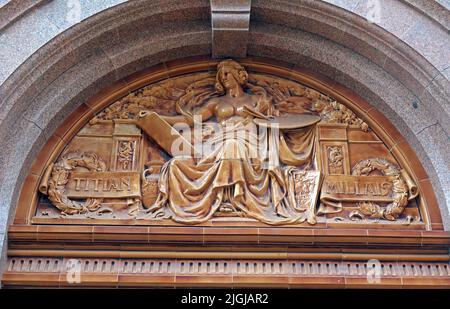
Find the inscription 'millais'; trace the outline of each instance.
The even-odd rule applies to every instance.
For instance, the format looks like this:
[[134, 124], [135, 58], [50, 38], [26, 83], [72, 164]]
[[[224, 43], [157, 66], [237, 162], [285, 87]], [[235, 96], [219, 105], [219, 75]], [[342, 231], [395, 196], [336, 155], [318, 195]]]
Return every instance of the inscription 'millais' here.
[[325, 193], [330, 194], [343, 194], [363, 196], [390, 196], [392, 193], [392, 182], [388, 181], [387, 177], [382, 177], [385, 179], [371, 179], [371, 181], [345, 180], [336, 181], [330, 180], [325, 181], [323, 189]]

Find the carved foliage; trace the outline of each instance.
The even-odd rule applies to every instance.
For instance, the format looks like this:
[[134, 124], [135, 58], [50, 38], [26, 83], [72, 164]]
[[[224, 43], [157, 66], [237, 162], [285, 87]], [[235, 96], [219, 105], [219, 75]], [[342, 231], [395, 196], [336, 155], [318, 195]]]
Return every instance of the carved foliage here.
[[[98, 114], [90, 123], [96, 123], [102, 120], [125, 119], [136, 119], [141, 109], [151, 110], [163, 115], [175, 115], [177, 111], [176, 101], [183, 97], [195, 96], [199, 89], [211, 89], [206, 94], [213, 92], [215, 80], [212, 74], [204, 73], [174, 78], [141, 88], [114, 103]], [[368, 125], [346, 106], [327, 96], [315, 90], [294, 82], [262, 74], [249, 74], [248, 84], [264, 89], [272, 100], [277, 111], [281, 113], [312, 113], [321, 115], [322, 122], [353, 125], [364, 131], [368, 131]]]
[[319, 114], [322, 118], [322, 122], [329, 123], [335, 123], [353, 125], [358, 127], [364, 131], [368, 131], [369, 127], [363, 120], [357, 117], [355, 113], [342, 104], [332, 98], [321, 93], [313, 89], [304, 86], [300, 84], [264, 75], [255, 74], [250, 76], [250, 82], [255, 84], [264, 88], [273, 99], [276, 107], [280, 112], [299, 113], [311, 112]]
[[93, 153], [83, 153], [73, 152], [62, 156], [59, 161], [54, 164], [52, 172], [48, 182], [48, 195], [51, 202], [60, 210], [62, 215], [69, 214], [69, 215], [85, 213], [89, 211], [94, 211], [98, 209], [102, 201], [100, 198], [87, 198], [86, 201], [82, 202], [71, 200], [64, 194], [65, 188], [69, 178], [70, 172], [79, 167], [85, 168], [91, 172], [100, 172], [106, 170], [106, 166], [103, 160]]
[[135, 142], [133, 141], [127, 141], [123, 140], [125, 141], [119, 141], [118, 146], [117, 160], [118, 162], [118, 170], [127, 171], [127, 170], [131, 170], [132, 166], [135, 148]]
[[341, 146], [328, 146], [327, 149], [328, 161], [329, 165], [330, 173], [335, 174], [343, 174], [344, 169], [343, 166], [343, 159], [344, 161], [343, 151]]
[[352, 174], [356, 176], [369, 176], [371, 172], [376, 170], [380, 172], [385, 176], [391, 176], [395, 177], [393, 183], [394, 201], [384, 208], [377, 204], [372, 202], [363, 202], [359, 203], [359, 214], [358, 212], [351, 214], [351, 218], [362, 215], [368, 216], [372, 218], [383, 218], [394, 222], [404, 210], [408, 203], [408, 194], [409, 190], [406, 182], [403, 178], [400, 171], [396, 165], [382, 158], [370, 158], [359, 162], [352, 168]]
[[115, 102], [99, 113], [96, 117], [91, 120], [92, 124], [97, 123], [102, 120], [125, 119], [137, 119], [140, 111], [144, 109], [154, 111], [162, 115], [176, 115], [176, 101], [190, 90], [189, 86], [195, 83], [197, 79], [208, 78], [213, 86], [214, 80], [210, 74], [204, 73], [198, 74], [180, 77], [167, 80], [141, 88]]

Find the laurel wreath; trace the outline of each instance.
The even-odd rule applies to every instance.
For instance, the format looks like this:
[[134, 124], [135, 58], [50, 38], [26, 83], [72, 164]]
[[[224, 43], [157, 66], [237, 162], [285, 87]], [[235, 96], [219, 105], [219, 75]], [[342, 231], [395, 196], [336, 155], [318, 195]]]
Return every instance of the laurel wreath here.
[[63, 156], [54, 164], [51, 175], [48, 181], [48, 192], [49, 200], [61, 211], [61, 215], [66, 215], [83, 214], [88, 212], [97, 210], [104, 199], [100, 198], [88, 198], [83, 202], [71, 200], [65, 194], [65, 186], [69, 179], [70, 174], [75, 168], [80, 167], [86, 168], [91, 172], [99, 172], [107, 170], [105, 162], [94, 153], [86, 153], [72, 152]]
[[393, 185], [393, 202], [389, 204], [384, 208], [375, 203], [366, 201], [358, 204], [359, 207], [359, 211], [352, 212], [349, 217], [353, 220], [357, 217], [363, 217], [360, 215], [366, 215], [373, 218], [383, 218], [390, 221], [395, 221], [404, 210], [408, 203], [408, 196], [409, 192], [408, 187], [400, 172], [399, 168], [388, 160], [380, 158], [369, 158], [359, 162], [352, 168], [352, 175], [357, 176], [368, 176], [373, 171], [378, 170], [385, 176], [394, 176]]

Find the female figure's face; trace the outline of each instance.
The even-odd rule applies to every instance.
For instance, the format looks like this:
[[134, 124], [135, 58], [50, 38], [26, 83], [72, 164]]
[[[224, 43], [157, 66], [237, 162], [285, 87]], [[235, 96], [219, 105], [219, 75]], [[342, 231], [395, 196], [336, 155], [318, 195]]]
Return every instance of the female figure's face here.
[[221, 70], [219, 74], [219, 79], [223, 86], [228, 90], [233, 89], [240, 86], [240, 85], [238, 81], [235, 76], [237, 72], [236, 71], [235, 69], [229, 66], [224, 66]]

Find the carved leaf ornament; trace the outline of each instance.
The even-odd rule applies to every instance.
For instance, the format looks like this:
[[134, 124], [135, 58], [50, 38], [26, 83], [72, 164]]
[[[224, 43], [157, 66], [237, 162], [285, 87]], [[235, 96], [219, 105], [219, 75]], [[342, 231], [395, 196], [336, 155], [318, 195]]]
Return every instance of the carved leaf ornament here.
[[103, 199], [99, 198], [88, 198], [83, 202], [81, 202], [69, 199], [64, 193], [66, 184], [67, 184], [70, 174], [75, 168], [80, 167], [85, 168], [90, 172], [99, 172], [107, 170], [105, 162], [94, 153], [83, 153], [73, 152], [62, 156], [54, 165], [48, 183], [48, 196], [50, 201], [60, 210], [62, 215], [66, 215], [81, 214], [97, 210], [100, 206]]
[[372, 171], [380, 171], [385, 176], [394, 176], [393, 185], [393, 202], [389, 203], [385, 208], [373, 202], [364, 202], [358, 203], [359, 207], [359, 211], [353, 213], [349, 216], [352, 219], [358, 216], [363, 215], [373, 218], [383, 218], [390, 221], [395, 221], [404, 210], [408, 203], [409, 193], [409, 188], [398, 167], [384, 158], [368, 158], [370, 159], [363, 160], [357, 163], [352, 170], [352, 175], [357, 176], [369, 176]]

